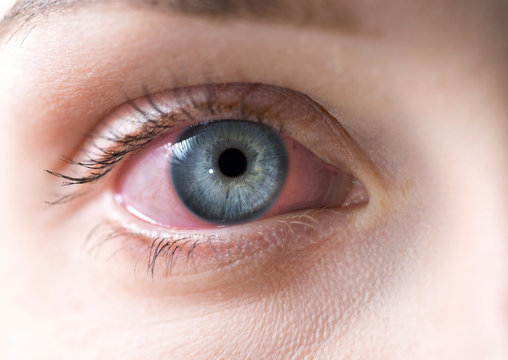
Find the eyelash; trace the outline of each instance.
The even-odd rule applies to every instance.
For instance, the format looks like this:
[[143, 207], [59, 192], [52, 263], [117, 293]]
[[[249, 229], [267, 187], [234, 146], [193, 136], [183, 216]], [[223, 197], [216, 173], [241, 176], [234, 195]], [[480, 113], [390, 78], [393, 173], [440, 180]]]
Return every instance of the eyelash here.
[[[197, 268], [192, 254], [201, 246], [206, 246], [214, 251], [214, 262], [223, 266], [232, 265], [242, 258], [231, 259], [231, 249], [225, 248], [217, 241], [217, 247], [214, 246], [214, 240], [219, 240], [219, 236], [212, 234], [207, 235], [194, 233], [178, 236], [148, 234], [129, 229], [129, 225], [120, 225], [110, 221], [104, 221], [93, 227], [87, 235], [83, 247], [90, 255], [97, 255], [103, 246], [111, 241], [118, 240], [126, 243], [114, 248], [108, 259], [109, 259], [130, 248], [135, 250], [138, 255], [133, 269], [136, 273], [140, 259], [146, 255], [146, 273], [153, 278], [159, 263], [164, 265], [163, 272], [164, 276], [172, 275], [173, 268], [183, 252], [186, 260], [186, 268], [191, 262], [193, 269]], [[278, 221], [281, 228], [293, 234], [301, 234], [291, 239], [296, 243], [301, 238], [307, 237], [311, 232], [316, 231], [316, 217], [325, 215], [332, 216], [338, 214], [336, 209], [321, 208], [308, 210], [303, 213], [293, 215], [285, 221]], [[242, 240], [237, 242], [236, 250], [247, 249], [253, 245], [240, 234], [233, 234]], [[274, 247], [284, 247], [284, 241], [281, 237], [280, 242], [272, 243]], [[294, 250], [298, 250], [298, 246], [294, 245]]]
[[[74, 160], [70, 158], [63, 158], [62, 161], [68, 165], [81, 167], [91, 171], [86, 175], [77, 177], [50, 170], [44, 170], [49, 174], [62, 179], [62, 186], [79, 185], [95, 182], [107, 175], [125, 158], [133, 155], [169, 130], [174, 129], [176, 124], [186, 122], [195, 123], [196, 121], [189, 112], [185, 111], [183, 105], [180, 109], [180, 113], [172, 114], [162, 111], [153, 100], [147, 88], [143, 87], [144, 95], [151, 107], [158, 116], [154, 117], [139, 108], [132, 99], [127, 99], [126, 104], [130, 105], [143, 119], [143, 126], [137, 133], [120, 136], [113, 134], [109, 136], [90, 134], [88, 136], [92, 144], [98, 139], [108, 140], [112, 145], [106, 148], [93, 145], [100, 153], [95, 155], [85, 153], [86, 160]], [[205, 99], [206, 108], [198, 104], [196, 100], [192, 98], [192, 94], [185, 94], [194, 107], [211, 115], [215, 115], [216, 111], [214, 101], [215, 97], [213, 83], [206, 88]], [[245, 102], [241, 102], [237, 105], [242, 116], [252, 118], [253, 113], [249, 111]], [[254, 121], [262, 122], [262, 114], [254, 111]], [[50, 204], [64, 203], [59, 199]], [[260, 84], [252, 84], [253, 89]], [[245, 97], [249, 95], [250, 91], [246, 91]], [[281, 126], [278, 131], [282, 132]], [[181, 91], [185, 92], [185, 87]], [[184, 118], [179, 118], [182, 114]]]
[[[187, 251], [186, 258], [187, 264], [192, 258], [193, 251], [204, 241], [202, 240], [191, 240], [193, 236], [187, 235], [173, 239], [163, 236], [152, 236], [150, 241], [141, 254], [148, 252], [146, 271], [153, 279], [155, 270], [159, 260], [163, 260], [163, 264], [166, 264], [165, 274], [166, 276], [171, 274], [174, 265], [187, 244], [192, 243]], [[129, 243], [115, 251], [110, 257], [111, 258], [121, 251], [133, 246], [131, 240], [139, 240], [140, 244], [146, 236], [129, 230], [110, 222], [105, 222], [96, 226], [89, 232], [85, 241], [84, 247], [88, 249], [88, 253], [98, 253], [101, 247], [108, 242], [117, 239], [128, 239]], [[99, 235], [100, 229], [106, 229], [105, 234]], [[214, 237], [204, 240], [205, 241], [211, 241]], [[133, 270], [136, 270], [138, 264], [136, 263]], [[97, 239], [92, 242], [93, 238]]]
[[[93, 139], [102, 138], [114, 144], [110, 149], [95, 147], [102, 153], [97, 157], [89, 155], [87, 160], [83, 161], [77, 161], [67, 158], [62, 160], [66, 163], [73, 166], [79, 166], [92, 171], [89, 175], [85, 176], [75, 177], [56, 172], [49, 170], [45, 170], [50, 174], [60, 178], [64, 180], [62, 185], [75, 185], [95, 182], [106, 175], [119, 163], [127, 156], [133, 154], [154, 140], [162, 133], [174, 127], [165, 125], [152, 119], [147, 119], [147, 124], [140, 132], [133, 135], [126, 135], [123, 137], [117, 137], [113, 134], [109, 137], [94, 135], [88, 136]], [[144, 117], [149, 116], [140, 109], [130, 100], [127, 101], [132, 107]], [[154, 103], [154, 109], [158, 109]]]

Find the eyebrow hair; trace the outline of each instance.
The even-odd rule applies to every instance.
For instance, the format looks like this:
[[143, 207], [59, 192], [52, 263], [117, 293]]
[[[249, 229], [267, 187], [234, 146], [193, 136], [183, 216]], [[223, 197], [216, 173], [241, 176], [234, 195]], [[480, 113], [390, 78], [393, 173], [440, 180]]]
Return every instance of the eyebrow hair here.
[[355, 24], [352, 14], [345, 5], [349, 1], [311, 0], [18, 0], [0, 22], [0, 37], [14, 25], [18, 24], [22, 27], [29, 25], [38, 17], [51, 15], [73, 7], [88, 5], [101, 5], [110, 3], [149, 7], [158, 10], [164, 10], [178, 14], [196, 16], [204, 16], [210, 18], [251, 18], [263, 21], [282, 22], [288, 22], [296, 24], [313, 24], [323, 27], [338, 27], [352, 29]]

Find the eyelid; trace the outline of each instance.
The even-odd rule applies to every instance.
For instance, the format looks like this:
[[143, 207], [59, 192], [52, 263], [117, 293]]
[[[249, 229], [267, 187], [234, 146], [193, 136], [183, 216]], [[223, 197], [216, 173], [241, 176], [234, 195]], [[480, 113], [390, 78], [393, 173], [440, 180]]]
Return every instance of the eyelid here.
[[199, 122], [223, 119], [227, 117], [262, 122], [278, 129], [310, 149], [323, 160], [359, 178], [360, 173], [365, 167], [367, 160], [354, 142], [336, 120], [325, 110], [305, 95], [293, 90], [268, 85], [253, 83], [230, 83], [201, 85], [179, 88], [145, 96], [135, 100], [130, 100], [107, 116], [90, 137], [90, 141], [85, 144], [83, 152], [74, 159], [67, 160], [72, 170], [60, 173], [47, 171], [63, 179], [63, 185], [83, 184], [95, 182], [109, 173], [126, 157], [130, 156], [167, 131], [185, 127]]

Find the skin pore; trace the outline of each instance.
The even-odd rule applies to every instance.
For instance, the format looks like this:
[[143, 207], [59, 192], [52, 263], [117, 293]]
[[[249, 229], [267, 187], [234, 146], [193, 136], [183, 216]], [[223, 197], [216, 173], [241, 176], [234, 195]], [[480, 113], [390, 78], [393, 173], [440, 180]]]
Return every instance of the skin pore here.
[[[0, 161], [4, 165], [0, 182], [0, 283], [3, 289], [0, 298], [0, 358], [33, 359], [383, 359], [507, 359], [508, 355], [508, 182], [508, 88], [508, 1], [494, 1], [341, 1], [222, 2], [120, 1], [36, 1], [13, 17], [14, 0], [0, 3], [0, 14], [5, 15], [0, 52], [0, 102], [3, 130], [0, 134]], [[112, 118], [127, 126], [122, 110], [127, 101], [190, 85], [260, 83], [301, 92], [333, 122], [284, 118], [283, 130], [324, 160], [356, 176], [369, 194], [369, 204], [340, 210], [325, 218], [312, 215], [306, 226], [295, 227], [279, 244], [239, 259], [232, 267], [211, 262], [208, 270], [180, 276], [159, 271], [146, 275], [144, 254], [118, 250], [132, 245], [133, 238], [105, 242], [103, 236], [85, 243], [93, 228], [110, 221], [159, 231], [137, 221], [114, 203], [113, 196], [117, 167], [99, 182], [78, 188], [86, 194], [68, 203], [47, 207], [47, 202], [73, 192], [44, 169], [73, 175], [76, 170], [61, 160], [91, 148], [86, 134], [102, 131]], [[245, 231], [260, 225], [262, 237], [272, 238], [272, 219], [242, 226]], [[281, 224], [289, 224], [290, 215], [281, 214]]]

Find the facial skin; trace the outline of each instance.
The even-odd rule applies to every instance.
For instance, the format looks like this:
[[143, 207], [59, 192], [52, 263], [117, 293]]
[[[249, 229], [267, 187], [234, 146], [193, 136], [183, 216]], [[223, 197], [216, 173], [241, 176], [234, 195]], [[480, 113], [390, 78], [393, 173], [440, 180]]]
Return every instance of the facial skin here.
[[[217, 17], [118, 1], [87, 4], [36, 17], [7, 41], [19, 24], [10, 23], [0, 53], [0, 104], [3, 130], [0, 134], [1, 187], [0, 295], [0, 358], [11, 359], [415, 359], [508, 359], [508, 100], [508, 1], [414, 1], [352, 2], [335, 0], [323, 5], [309, 0], [301, 5], [308, 10], [253, 17], [242, 13]], [[91, 229], [113, 216], [125, 223], [136, 221], [111, 201], [117, 171], [112, 171], [101, 183], [83, 187], [91, 192], [64, 205], [46, 206], [62, 191], [61, 180], [43, 171], [69, 171], [60, 158], [75, 155], [86, 146], [87, 134], [100, 127], [128, 100], [184, 86], [234, 82], [268, 84], [302, 92], [322, 106], [348, 134], [323, 130], [321, 122], [311, 126], [286, 120], [292, 136], [321, 157], [350, 172], [363, 183], [369, 195], [369, 204], [340, 211], [330, 222], [302, 237], [296, 228], [295, 243], [242, 259], [234, 268], [213, 266], [210, 271], [193, 274], [146, 275], [144, 260], [125, 252], [112, 257], [123, 243], [110, 241], [97, 251], [84, 244]], [[0, 10], [5, 15], [15, 1], [3, 1]]]

